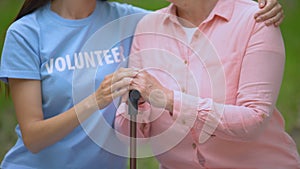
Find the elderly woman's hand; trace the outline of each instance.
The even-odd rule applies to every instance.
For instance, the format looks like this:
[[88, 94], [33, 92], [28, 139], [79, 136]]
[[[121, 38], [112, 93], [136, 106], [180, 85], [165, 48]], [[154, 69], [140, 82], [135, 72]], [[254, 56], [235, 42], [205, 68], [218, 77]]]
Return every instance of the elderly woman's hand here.
[[277, 1], [279, 0], [258, 0], [259, 8], [262, 8], [255, 14], [255, 18], [257, 22], [261, 22], [264, 21], [267, 26], [274, 24], [275, 26], [279, 26], [283, 20], [284, 16], [283, 10], [281, 4]]
[[133, 80], [131, 84], [131, 89], [135, 89], [139, 91], [141, 94], [142, 98], [153, 106], [160, 108], [163, 108], [171, 112], [173, 108], [173, 91], [163, 86], [156, 78], [146, 71], [140, 71], [137, 75]]

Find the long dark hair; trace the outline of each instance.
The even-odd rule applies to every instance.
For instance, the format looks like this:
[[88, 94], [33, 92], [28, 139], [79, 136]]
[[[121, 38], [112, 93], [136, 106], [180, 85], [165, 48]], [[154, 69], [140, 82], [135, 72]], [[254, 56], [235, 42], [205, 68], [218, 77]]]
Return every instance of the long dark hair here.
[[22, 6], [20, 10], [15, 19], [15, 21], [21, 18], [26, 15], [31, 13], [37, 9], [43, 6], [49, 2], [50, 1], [52, 0], [25, 0], [25, 1]]
[[[25, 1], [22, 7], [21, 8], [21, 9], [15, 19], [15, 21], [26, 15], [31, 13], [37, 9], [43, 6], [49, 2], [50, 1], [52, 0], [25, 0]], [[107, 1], [105, 0], [100, 0], [103, 1]]]
[[[19, 12], [15, 18], [14, 21], [15, 21], [23, 17], [24, 16], [33, 12], [37, 9], [43, 6], [52, 0], [25, 0], [25, 1], [22, 6]], [[0, 83], [0, 92], [1, 94], [4, 89], [5, 96], [8, 97], [10, 92], [9, 93], [9, 88], [8, 84], [6, 84]]]

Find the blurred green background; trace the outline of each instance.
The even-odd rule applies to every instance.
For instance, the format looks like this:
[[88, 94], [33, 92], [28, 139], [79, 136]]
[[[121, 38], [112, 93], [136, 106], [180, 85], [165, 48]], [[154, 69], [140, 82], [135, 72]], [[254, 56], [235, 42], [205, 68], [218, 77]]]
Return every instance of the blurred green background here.
[[[286, 55], [287, 55], [285, 72], [282, 86], [277, 104], [278, 109], [282, 112], [286, 122], [286, 129], [292, 136], [297, 143], [299, 151], [300, 145], [300, 95], [300, 42], [300, 0], [282, 0], [281, 3], [284, 9], [285, 15], [285, 21], [280, 25], [284, 39], [286, 48]], [[2, 161], [3, 156], [16, 141], [16, 136], [14, 132], [16, 121], [13, 105], [10, 98], [5, 97], [2, 85], [2, 90], [0, 86], [0, 161]], [[1, 53], [6, 30], [16, 15], [23, 2], [19, 0], [0, 0], [0, 53]], [[153, 10], [164, 7], [169, 4], [164, 0], [129, 0], [125, 1], [120, 0], [120, 2], [125, 2], [148, 9]], [[157, 161], [153, 158], [148, 158], [138, 160], [138, 168], [148, 168], [153, 169], [158, 168]]]

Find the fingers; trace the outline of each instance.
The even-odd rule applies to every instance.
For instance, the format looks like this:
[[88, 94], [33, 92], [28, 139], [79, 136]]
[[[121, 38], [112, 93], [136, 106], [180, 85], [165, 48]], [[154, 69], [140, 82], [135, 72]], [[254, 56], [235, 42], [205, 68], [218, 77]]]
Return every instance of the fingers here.
[[126, 77], [127, 78], [123, 78], [122, 80], [116, 82], [111, 85], [111, 90], [114, 91], [119, 90], [121, 88], [129, 88], [129, 86], [131, 83], [133, 79], [134, 78], [130, 78]]
[[283, 22], [284, 17], [283, 13], [282, 15], [278, 21], [277, 22], [276, 21], [274, 25], [277, 27]]
[[259, 22], [265, 21], [266, 25], [268, 25], [275, 24], [275, 23], [279, 25], [282, 22], [283, 18], [283, 11], [282, 6], [276, 1], [278, 0], [260, 0], [259, 3], [260, 8], [262, 6], [264, 7], [256, 13], [254, 17], [255, 17], [256, 21]]
[[282, 12], [280, 12], [278, 13], [270, 19], [266, 20], [265, 23], [268, 27], [269, 26], [273, 24], [276, 26], [279, 26], [281, 22], [282, 22], [284, 17]]
[[146, 77], [146, 72], [144, 71], [142, 71], [138, 73], [132, 80], [130, 84], [129, 90], [133, 90], [133, 89], [137, 90], [141, 93], [142, 97], [146, 94], [146, 90], [153, 84], [151, 84], [152, 80], [151, 82], [151, 77], [147, 76]]
[[264, 14], [263, 13], [260, 17], [259, 16], [257, 20], [261, 20], [262, 22], [262, 20], [267, 21], [268, 20], [269, 22], [272, 18], [273, 20], [275, 16], [279, 13], [281, 12], [279, 11], [275, 11], [273, 10], [277, 10], [273, 8], [271, 11], [269, 11]]
[[[130, 89], [130, 85], [133, 80], [133, 78], [125, 78], [113, 84], [110, 89], [111, 90], [110, 92], [113, 99], [120, 96], [128, 95], [128, 93]], [[127, 100], [128, 96], [124, 96], [126, 97], [123, 97], [122, 101]]]
[[142, 71], [132, 80], [131, 85], [132, 87], [136, 87], [133, 89], [136, 89], [140, 91], [141, 92], [147, 90], [151, 90], [153, 88], [156, 81], [156, 79], [148, 73], [146, 71]]
[[136, 79], [135, 80], [134, 79], [130, 85], [129, 90], [138, 90], [140, 92], [141, 96], [142, 97], [146, 97], [147, 93], [146, 89], [148, 88], [145, 86], [143, 81], [140, 81]]
[[138, 69], [130, 68], [121, 68], [113, 74], [108, 75], [106, 76], [101, 84], [102, 89], [102, 93], [107, 96], [119, 96], [120, 94], [124, 94], [124, 91], [128, 91], [128, 89], [133, 77], [135, 77], [138, 73]]
[[108, 79], [112, 76], [108, 76], [107, 79], [108, 80], [103, 81], [102, 94], [106, 96], [107, 97], [111, 97], [113, 99], [120, 96], [124, 95], [125, 93], [129, 91], [129, 86], [132, 81], [132, 78], [125, 77], [119, 81], [117, 81], [113, 83], [111, 79]]
[[111, 75], [106, 76], [101, 85], [99, 91], [99, 93], [101, 93], [102, 98], [108, 102], [117, 97], [123, 96], [122, 102], [123, 101], [127, 100], [127, 97], [123, 95], [128, 95], [129, 90], [135, 89], [141, 92], [142, 97], [145, 99], [143, 102], [148, 99], [149, 94], [150, 95], [151, 91], [155, 89], [162, 90], [162, 87], [159, 81], [154, 77], [146, 71], [140, 71], [136, 69], [120, 69], [115, 73]]
[[111, 95], [112, 98], [114, 99], [118, 97], [122, 96], [127, 93], [128, 93], [128, 88], [121, 88], [121, 89], [114, 91]]
[[112, 100], [118, 97], [123, 95], [128, 91], [129, 85], [132, 79], [127, 77], [127, 76], [131, 76], [133, 74], [131, 70], [121, 70], [121, 71], [117, 73], [122, 75], [119, 75], [119, 80], [117, 81], [113, 81], [115, 74], [111, 74], [106, 76], [99, 87], [95, 93], [95, 95], [99, 109], [101, 109], [105, 107], [112, 102]]
[[259, 8], [261, 8], [265, 7], [266, 3], [266, 0], [258, 0]]
[[135, 89], [141, 92], [142, 97], [147, 100], [148, 97], [153, 90], [162, 90], [163, 88], [163, 87], [158, 79], [146, 71], [140, 71], [140, 72], [132, 81], [130, 85], [130, 89]]
[[260, 17], [264, 14], [268, 12], [277, 5], [278, 5], [278, 4], [277, 0], [270, 0], [262, 2], [262, 1], [263, 0], [259, 1], [259, 5], [260, 9], [255, 15], [255, 18]]
[[123, 92], [127, 92], [129, 91], [129, 87], [131, 83], [132, 82], [134, 77], [136, 77], [139, 72], [139, 70], [134, 68], [121, 68], [116, 72], [114, 73], [111, 81], [110, 88], [110, 93], [112, 93], [113, 98], [118, 97], [126, 93]]
[[130, 77], [132, 78], [136, 76], [139, 72], [139, 70], [135, 68], [121, 68], [113, 74], [112, 84], [113, 83], [114, 83], [123, 79], [123, 78]]

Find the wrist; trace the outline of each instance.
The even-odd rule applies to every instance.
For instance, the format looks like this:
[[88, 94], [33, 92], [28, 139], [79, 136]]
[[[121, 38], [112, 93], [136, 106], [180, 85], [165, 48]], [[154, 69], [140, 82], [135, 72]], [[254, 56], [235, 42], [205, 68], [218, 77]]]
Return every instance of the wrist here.
[[77, 118], [79, 122], [81, 122], [88, 118], [89, 116], [98, 110], [98, 107], [94, 98], [92, 94], [91, 96], [89, 96], [75, 105], [74, 105], [72, 109], [76, 115], [76, 119]]
[[100, 109], [98, 104], [97, 103], [96, 99], [94, 95], [91, 95], [89, 96], [82, 101], [81, 104], [82, 109], [86, 112], [94, 112]]

